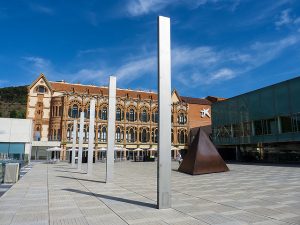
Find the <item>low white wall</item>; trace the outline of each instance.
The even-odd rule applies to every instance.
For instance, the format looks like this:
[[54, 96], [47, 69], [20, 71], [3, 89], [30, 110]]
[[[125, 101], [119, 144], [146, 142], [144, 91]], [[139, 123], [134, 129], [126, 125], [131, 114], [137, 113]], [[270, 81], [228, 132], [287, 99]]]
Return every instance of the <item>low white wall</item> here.
[[19, 143], [31, 143], [32, 141], [32, 123], [33, 123], [31, 119], [22, 119], [4, 118], [0, 118], [0, 142]]

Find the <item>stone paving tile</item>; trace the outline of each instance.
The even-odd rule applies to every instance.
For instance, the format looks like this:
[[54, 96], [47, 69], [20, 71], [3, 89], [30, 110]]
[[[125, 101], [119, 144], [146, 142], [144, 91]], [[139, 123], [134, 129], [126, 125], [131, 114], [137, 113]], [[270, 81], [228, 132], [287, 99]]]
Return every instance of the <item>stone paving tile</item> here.
[[220, 214], [212, 213], [207, 213], [205, 214], [201, 214], [193, 216], [195, 217], [195, 218], [208, 224], [222, 224], [226, 223], [231, 224], [237, 222], [238, 222], [238, 220], [232, 219], [228, 217], [224, 216]]
[[[63, 163], [51, 165], [43, 164], [37, 164], [17, 183], [11, 187], [9, 191], [0, 198], [0, 224], [6, 225], [17, 224], [40, 224], [58, 224], [62, 225], [71, 224], [189, 224], [215, 224], [228, 225], [253, 224], [258, 225], [281, 224], [300, 224], [300, 168], [294, 167], [260, 166], [246, 165], [229, 165], [231, 170], [226, 173], [209, 174], [198, 176], [192, 176], [172, 171], [172, 209], [164, 210], [157, 210], [155, 205], [156, 199], [156, 163], [117, 162], [115, 166], [114, 183], [107, 184], [103, 183], [105, 176], [105, 164], [96, 162], [92, 176], [88, 176], [84, 173], [71, 168], [69, 164]], [[173, 170], [178, 167], [178, 163], [172, 163]], [[86, 164], [83, 164], [83, 169], [86, 170]], [[28, 215], [27, 219], [21, 219]]]
[[0, 224], [3, 225], [7, 225], [11, 224], [12, 221], [15, 214], [16, 213], [11, 212], [7, 212], [3, 211], [0, 210]]
[[86, 219], [89, 225], [126, 225], [127, 223], [121, 219], [121, 218], [114, 214], [115, 215], [107, 215], [99, 217], [86, 217]]
[[88, 220], [87, 222], [86, 218], [82, 217], [76, 217], [74, 218], [65, 218], [50, 220], [50, 225], [89, 225]]
[[12, 222], [11, 225], [16, 225], [20, 224], [24, 225], [31, 224], [39, 225], [48, 224], [49, 219], [48, 216], [48, 212], [40, 213], [34, 212], [23, 214], [25, 213], [20, 213], [18, 212], [14, 217]]

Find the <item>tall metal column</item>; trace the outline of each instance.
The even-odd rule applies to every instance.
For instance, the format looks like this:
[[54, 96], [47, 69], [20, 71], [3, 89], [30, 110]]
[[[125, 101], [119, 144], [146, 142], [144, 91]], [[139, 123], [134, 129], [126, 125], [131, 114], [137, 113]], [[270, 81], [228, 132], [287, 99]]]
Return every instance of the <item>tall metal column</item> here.
[[72, 158], [71, 163], [72, 161], [72, 167], [75, 167], [75, 163], [76, 149], [75, 151], [76, 146], [77, 130], [77, 121], [75, 118], [73, 125], [73, 132], [72, 136], [73, 140], [72, 145]]
[[157, 208], [162, 209], [171, 208], [171, 54], [170, 31], [170, 18], [166, 17], [159, 16], [158, 19], [158, 101], [159, 117], [159, 121], [158, 128], [159, 126], [158, 155], [158, 161], [157, 168], [158, 166], [157, 183]]
[[88, 149], [88, 167], [87, 174], [90, 175], [92, 174], [93, 168], [93, 163], [94, 145], [94, 132], [95, 114], [95, 99], [92, 99], [90, 102], [90, 113], [89, 132]]
[[109, 99], [108, 120], [108, 141], [107, 139], [108, 146], [107, 150], [106, 169], [106, 182], [112, 182], [113, 180], [113, 176], [114, 158], [115, 138], [115, 124], [116, 104], [116, 77], [112, 76], [110, 76], [109, 85]]
[[81, 112], [80, 115], [80, 124], [79, 137], [79, 141], [78, 158], [78, 169], [81, 170], [82, 168], [82, 159], [83, 143], [83, 138], [84, 134], [83, 136], [84, 120], [84, 112]]

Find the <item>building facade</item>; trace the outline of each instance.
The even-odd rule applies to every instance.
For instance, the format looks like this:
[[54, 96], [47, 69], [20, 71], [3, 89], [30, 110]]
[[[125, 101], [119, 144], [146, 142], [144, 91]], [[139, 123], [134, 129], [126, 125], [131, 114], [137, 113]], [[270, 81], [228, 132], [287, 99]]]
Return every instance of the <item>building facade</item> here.
[[248, 161], [285, 162], [300, 162], [300, 76], [299, 77], [234, 97], [221, 102], [214, 103], [212, 106], [212, 119], [213, 139], [214, 143], [226, 158]]
[[32, 133], [32, 124], [33, 124], [31, 119], [26, 119], [4, 118], [0, 118], [0, 160], [15, 160], [27, 162], [30, 160], [31, 149], [32, 139], [33, 138]]
[[[105, 148], [107, 144], [108, 94], [108, 88], [89, 85], [73, 84], [67, 83], [63, 81], [59, 82], [52, 82], [47, 80], [45, 76], [42, 74], [28, 87], [27, 117], [33, 120], [34, 133], [33, 151], [32, 158], [39, 158], [46, 157], [44, 151], [46, 147], [55, 146], [60, 146], [65, 150], [72, 147], [72, 139], [73, 123], [75, 119], [79, 120], [80, 113], [84, 112], [85, 116], [84, 135], [84, 147], [88, 146], [89, 122], [89, 105], [92, 98], [96, 100], [95, 119], [95, 150]], [[136, 149], [156, 149], [158, 138], [158, 109], [157, 94], [153, 92], [140, 91], [125, 89], [117, 89], [116, 118], [116, 128], [115, 141], [117, 147], [130, 151]], [[171, 132], [173, 149], [178, 150], [187, 149], [188, 145], [188, 136], [190, 127], [210, 125], [210, 108], [211, 102], [206, 99], [202, 99], [182, 97], [174, 90], [172, 94], [172, 128]], [[63, 152], [60, 157], [65, 160], [66, 152]], [[175, 156], [176, 151], [173, 151], [173, 156]], [[79, 131], [79, 124], [77, 128]]]

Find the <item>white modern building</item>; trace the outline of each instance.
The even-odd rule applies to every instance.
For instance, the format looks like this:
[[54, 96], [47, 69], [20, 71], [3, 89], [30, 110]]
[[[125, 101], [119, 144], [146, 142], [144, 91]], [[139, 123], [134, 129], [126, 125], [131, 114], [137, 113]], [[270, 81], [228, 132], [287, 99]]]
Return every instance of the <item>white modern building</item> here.
[[32, 140], [33, 124], [31, 119], [20, 119], [4, 118], [0, 118], [0, 160], [10, 159], [23, 160], [29, 160], [31, 152]]

